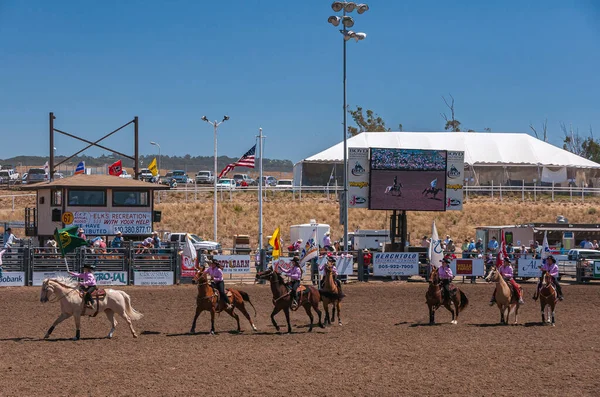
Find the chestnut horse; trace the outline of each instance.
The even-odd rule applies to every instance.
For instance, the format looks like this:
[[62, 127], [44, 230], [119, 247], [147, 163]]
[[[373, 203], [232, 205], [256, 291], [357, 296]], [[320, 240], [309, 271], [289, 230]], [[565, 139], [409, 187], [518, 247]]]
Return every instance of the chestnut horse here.
[[[267, 270], [256, 274], [256, 280], [262, 279], [270, 281], [270, 285], [273, 297], [274, 308], [271, 314], [271, 319], [274, 326], [279, 333], [280, 328], [275, 319], [276, 314], [283, 310], [286, 318], [288, 329], [288, 333], [292, 332], [290, 320], [290, 311], [292, 300], [288, 289], [281, 275], [273, 270], [273, 267]], [[306, 286], [304, 290], [300, 291], [301, 286], [298, 290], [298, 307], [303, 306], [310, 320], [309, 333], [313, 328], [313, 322], [314, 318], [312, 312], [312, 308], [317, 314], [319, 319], [318, 323], [319, 327], [323, 328], [322, 317], [322, 313], [319, 309], [319, 304], [321, 297], [319, 290], [313, 286]]]
[[237, 321], [237, 332], [241, 332], [239, 317], [235, 311], [236, 308], [247, 318], [250, 323], [253, 330], [258, 331], [245, 307], [244, 301], [249, 303], [253, 308], [256, 316], [256, 311], [247, 293], [243, 291], [234, 289], [226, 289], [226, 294], [229, 290], [231, 294], [230, 301], [233, 307], [229, 311], [225, 307], [225, 303], [211, 286], [206, 273], [203, 273], [204, 268], [201, 268], [195, 278], [198, 284], [198, 292], [196, 304], [196, 310], [192, 325], [190, 332], [191, 334], [195, 333], [197, 319], [202, 311], [210, 311], [211, 317], [211, 327], [210, 334], [215, 335], [215, 329], [214, 325], [215, 313], [226, 312]]
[[[552, 276], [547, 271], [543, 271], [541, 278], [542, 280], [542, 285], [539, 292], [539, 296], [541, 308], [542, 323], [548, 323], [555, 327], [555, 308], [557, 301], [557, 295], [556, 288], [552, 281]], [[546, 312], [546, 308], [548, 309]]]
[[[426, 300], [429, 310], [429, 324], [435, 324], [435, 311], [442, 305], [453, 314], [451, 324], [458, 324], [457, 320], [460, 312], [464, 310], [468, 305], [468, 300], [465, 294], [453, 284], [450, 285], [451, 294], [450, 298], [442, 298], [442, 290], [440, 285], [440, 281], [438, 273], [438, 268], [434, 267], [433, 268], [430, 275], [428, 291], [426, 293]], [[452, 293], [452, 289], [456, 290]]]
[[504, 279], [495, 266], [492, 266], [491, 270], [485, 278], [487, 282], [496, 282], [495, 292], [494, 292], [497, 305], [501, 313], [500, 322], [502, 324], [508, 324], [510, 313], [514, 311], [515, 315], [515, 319], [514, 324], [517, 324], [518, 320], [518, 312], [520, 305], [518, 301], [518, 296]]
[[[335, 319], [336, 310], [337, 308], [338, 320], [338, 326], [343, 326], [340, 317], [340, 308], [341, 300], [345, 295], [339, 293], [339, 290], [332, 272], [332, 266], [329, 262], [324, 265], [324, 278], [323, 289], [319, 290], [325, 313], [324, 324], [328, 324], [331, 325], [331, 320]], [[332, 304], [332, 314], [330, 319], [329, 312], [329, 305]]]

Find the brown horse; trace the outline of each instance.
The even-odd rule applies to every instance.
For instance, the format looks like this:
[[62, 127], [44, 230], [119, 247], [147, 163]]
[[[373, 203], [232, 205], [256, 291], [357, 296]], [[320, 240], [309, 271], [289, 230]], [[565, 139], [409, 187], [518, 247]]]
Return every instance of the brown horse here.
[[429, 280], [429, 287], [426, 293], [426, 300], [429, 310], [429, 324], [435, 324], [435, 312], [442, 304], [449, 311], [452, 313], [452, 324], [458, 324], [457, 320], [460, 312], [464, 310], [468, 305], [468, 300], [465, 294], [458, 288], [452, 284], [450, 285], [451, 293], [450, 298], [446, 297], [442, 298], [442, 290], [440, 285], [440, 281], [438, 273], [438, 268], [433, 267]]
[[[262, 279], [269, 280], [273, 297], [274, 308], [271, 314], [271, 319], [274, 326], [279, 333], [280, 328], [275, 319], [276, 314], [283, 310], [286, 318], [288, 329], [288, 333], [292, 332], [290, 320], [290, 310], [292, 303], [290, 293], [281, 275], [273, 270], [273, 267], [267, 270], [256, 274], [256, 280]], [[322, 313], [319, 309], [319, 302], [321, 298], [319, 290], [312, 286], [300, 286], [297, 291], [298, 295], [298, 307], [303, 306], [310, 320], [309, 332], [312, 332], [314, 318], [312, 312], [312, 308], [317, 313], [319, 321], [318, 322], [319, 327], [323, 328], [322, 317]]]
[[[337, 308], [338, 320], [338, 325], [341, 326], [342, 324], [340, 317], [340, 305], [342, 298], [346, 295], [340, 294], [339, 290], [332, 271], [332, 264], [328, 262], [324, 267], [325, 276], [324, 277], [323, 289], [319, 291], [321, 295], [321, 298], [325, 312], [324, 325], [328, 324], [331, 325], [331, 320], [335, 319], [336, 308]], [[329, 305], [332, 304], [332, 314], [330, 319], [329, 315]]]
[[[541, 308], [542, 324], [547, 323], [555, 327], [555, 308], [557, 301], [557, 295], [556, 288], [552, 281], [552, 276], [547, 271], [543, 271], [542, 276], [542, 285], [540, 289], [539, 294]], [[547, 307], [548, 311], [545, 311]]]
[[239, 317], [235, 311], [236, 308], [247, 318], [251, 325], [253, 330], [258, 331], [245, 307], [244, 301], [249, 303], [253, 308], [256, 316], [256, 311], [247, 293], [243, 291], [234, 289], [227, 289], [225, 292], [230, 294], [229, 298], [233, 307], [229, 310], [225, 308], [225, 304], [223, 300], [219, 298], [218, 294], [209, 283], [207, 274], [203, 273], [203, 267], [197, 274], [196, 278], [198, 285], [198, 292], [196, 304], [196, 310], [190, 333], [193, 334], [195, 333], [197, 319], [202, 311], [210, 311], [211, 317], [211, 327], [210, 334], [214, 336], [215, 330], [214, 323], [215, 313], [226, 312], [237, 321], [237, 332], [241, 332]]

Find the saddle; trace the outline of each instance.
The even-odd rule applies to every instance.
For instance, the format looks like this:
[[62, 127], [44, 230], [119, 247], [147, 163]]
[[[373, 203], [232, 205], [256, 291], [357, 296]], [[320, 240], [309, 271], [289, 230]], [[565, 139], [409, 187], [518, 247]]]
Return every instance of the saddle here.
[[[220, 302], [220, 295], [219, 290], [212, 285], [211, 285], [214, 294], [217, 298], [217, 302]], [[233, 297], [231, 292], [229, 289], [225, 289], [226, 294], [230, 301], [231, 303]]]
[[[307, 289], [304, 285], [300, 285], [297, 289], [296, 292], [297, 290], [298, 297], [300, 297], [301, 293], [307, 290]], [[291, 291], [291, 283], [286, 283], [286, 287], [288, 291]]]
[[[104, 300], [105, 296], [106, 298], [106, 293], [105, 289], [97, 289], [91, 293], [91, 296], [92, 300]], [[82, 299], [86, 293], [85, 291], [79, 290], [79, 295]]]

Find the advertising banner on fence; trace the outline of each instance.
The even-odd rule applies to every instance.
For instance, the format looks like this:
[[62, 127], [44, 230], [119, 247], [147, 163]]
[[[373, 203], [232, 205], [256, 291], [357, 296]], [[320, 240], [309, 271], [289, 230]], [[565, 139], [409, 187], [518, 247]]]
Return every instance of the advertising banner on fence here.
[[76, 226], [82, 227], [87, 235], [114, 235], [117, 231], [121, 231], [125, 235], [135, 235], [150, 234], [152, 231], [152, 214], [150, 211], [142, 212], [98, 212], [74, 211], [72, 224]]
[[537, 267], [542, 265], [542, 259], [531, 259], [519, 258], [518, 263], [517, 277], [541, 277], [541, 270]]
[[450, 266], [453, 273], [455, 277], [462, 276], [484, 276], [485, 272], [483, 259], [455, 259], [451, 262]]
[[446, 176], [446, 210], [462, 210], [463, 206], [463, 187], [465, 175], [464, 170], [464, 151], [447, 151]]
[[594, 261], [594, 277], [596, 278], [600, 278], [600, 261]]
[[128, 285], [128, 273], [125, 271], [102, 271], [100, 270], [93, 273], [95, 277], [98, 285], [116, 285], [123, 286]]
[[213, 258], [217, 260], [223, 267], [222, 270], [224, 274], [243, 274], [250, 273], [250, 255], [215, 255]]
[[135, 271], [134, 274], [134, 285], [143, 286], [152, 286], [169, 285], [173, 285], [174, 273], [173, 271], [152, 272], [148, 271]]
[[25, 272], [2, 272], [2, 274], [0, 277], [0, 287], [23, 286], [25, 285]]
[[[281, 270], [289, 270], [291, 267], [291, 259], [293, 258], [285, 257], [281, 257], [278, 259], [273, 261], [273, 267], [276, 271]], [[304, 266], [301, 266], [304, 274], [306, 274], [308, 269], [308, 263], [310, 262], [306, 262], [305, 261]]]
[[41, 286], [43, 282], [44, 279], [49, 278], [65, 277], [70, 278], [71, 276], [65, 271], [50, 271], [48, 272], [33, 272], [32, 277], [32, 285], [35, 286]]
[[348, 193], [349, 197], [348, 202], [348, 208], [368, 208], [369, 192], [369, 165], [368, 158], [369, 148], [348, 148]]
[[[337, 270], [338, 275], [353, 275], [353, 265], [354, 263], [352, 255], [341, 255], [333, 257], [337, 260], [335, 265]], [[327, 262], [327, 256], [323, 255], [318, 259], [319, 271], [320, 275], [324, 275], [324, 267]]]
[[419, 266], [418, 253], [403, 253], [388, 252], [384, 253], [375, 253], [373, 257], [373, 274], [376, 276], [410, 276], [419, 274]]

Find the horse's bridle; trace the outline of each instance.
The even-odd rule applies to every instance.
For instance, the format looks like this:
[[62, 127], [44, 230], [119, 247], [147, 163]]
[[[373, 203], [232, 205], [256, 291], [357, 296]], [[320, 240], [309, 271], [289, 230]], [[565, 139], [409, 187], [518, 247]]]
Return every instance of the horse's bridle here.
[[61, 300], [70, 294], [75, 291], [77, 291], [77, 287], [71, 287], [63, 284], [55, 280], [49, 279], [43, 287], [46, 292], [47, 295], [48, 293], [48, 286], [50, 282], [51, 281], [65, 288], [70, 289], [70, 291], [60, 297], [57, 297], [58, 294], [53, 290], [53, 294], [55, 295], [55, 299], [54, 300], [48, 299], [48, 303], [53, 303], [57, 302]]

